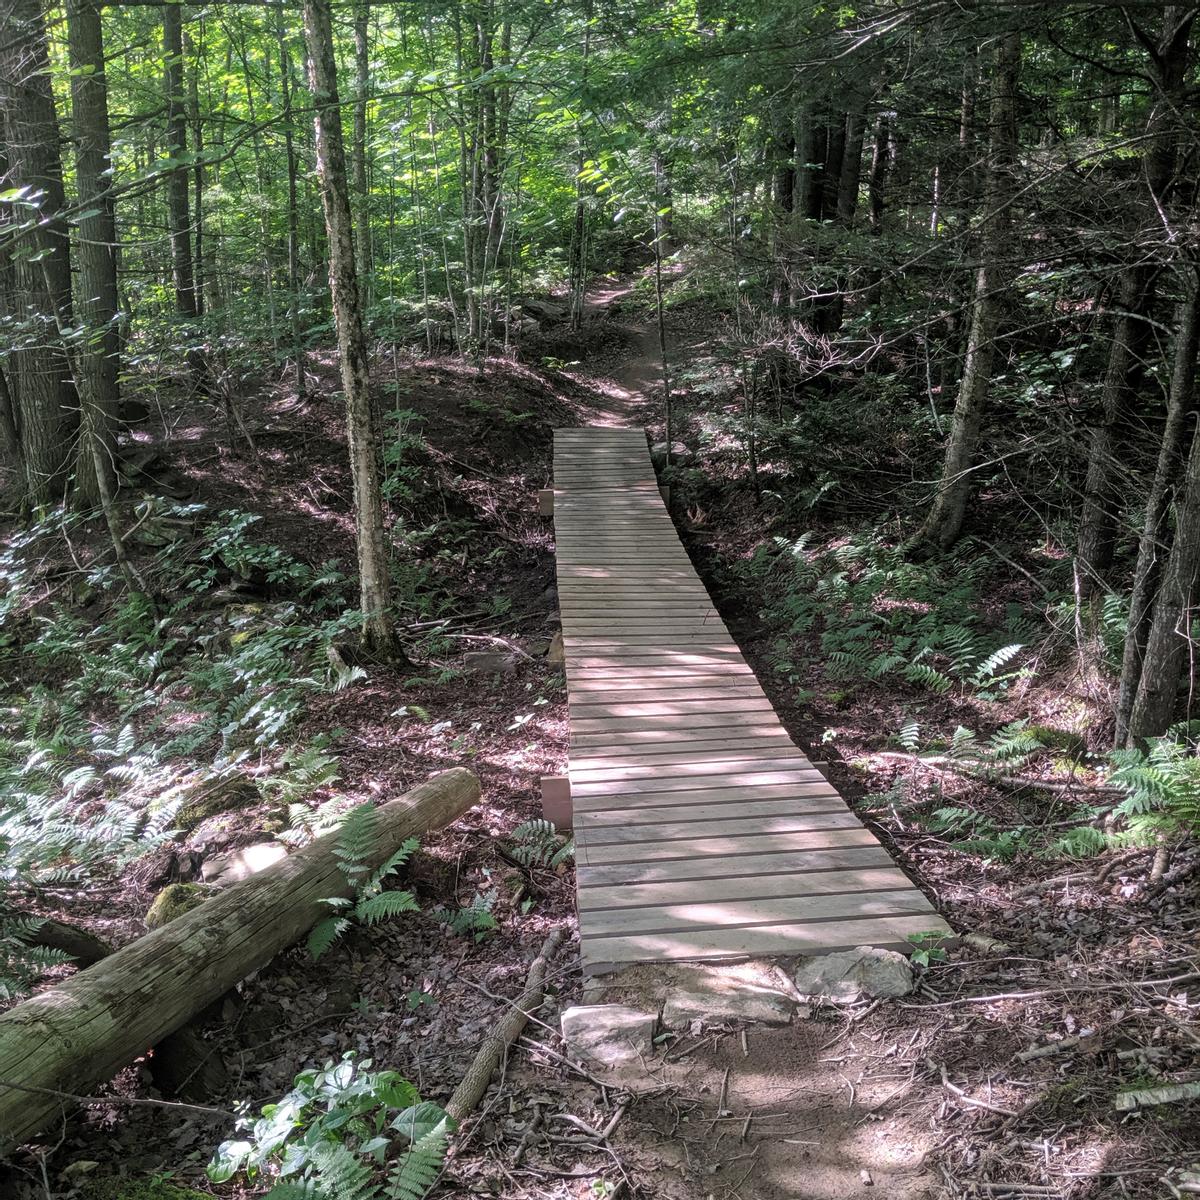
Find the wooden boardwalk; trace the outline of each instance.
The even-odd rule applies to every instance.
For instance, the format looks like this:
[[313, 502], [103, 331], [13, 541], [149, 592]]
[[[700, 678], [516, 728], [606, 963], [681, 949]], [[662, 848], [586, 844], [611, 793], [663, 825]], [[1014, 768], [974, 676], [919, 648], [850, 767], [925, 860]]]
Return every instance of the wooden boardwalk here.
[[949, 928], [822, 775], [790, 740], [690, 563], [659, 493], [643, 431], [614, 428], [556, 430], [554, 449], [554, 525], [571, 728], [569, 770], [577, 847], [578, 908], [585, 970], [594, 974], [632, 962], [766, 955], [808, 955], [865, 944], [905, 950], [907, 934]]

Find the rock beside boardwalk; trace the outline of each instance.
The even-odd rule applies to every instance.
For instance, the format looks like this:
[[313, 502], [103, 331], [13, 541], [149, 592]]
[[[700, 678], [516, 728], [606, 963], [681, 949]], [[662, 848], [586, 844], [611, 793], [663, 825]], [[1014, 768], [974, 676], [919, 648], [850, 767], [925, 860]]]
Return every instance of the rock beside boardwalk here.
[[641, 1060], [653, 1054], [656, 1013], [626, 1006], [605, 1004], [572, 1007], [563, 1011], [560, 1019], [563, 1039], [573, 1053], [590, 1061], [608, 1067], [614, 1067]]
[[806, 960], [798, 969], [794, 980], [797, 991], [809, 1000], [839, 1003], [851, 1003], [864, 997], [893, 998], [910, 994], [915, 985], [913, 969], [908, 959], [896, 951], [861, 946], [854, 949]]

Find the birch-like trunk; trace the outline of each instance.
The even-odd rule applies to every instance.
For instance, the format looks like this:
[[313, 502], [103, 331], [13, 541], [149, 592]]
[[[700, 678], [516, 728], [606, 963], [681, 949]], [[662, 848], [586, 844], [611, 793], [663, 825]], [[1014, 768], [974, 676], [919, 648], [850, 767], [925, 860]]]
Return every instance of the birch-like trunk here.
[[362, 646], [368, 654], [390, 657], [398, 653], [390, 611], [390, 584], [378, 461], [377, 435], [369, 387], [369, 368], [354, 254], [351, 210], [337, 82], [329, 0], [304, 0], [303, 10], [310, 85], [315, 111], [314, 123], [317, 164], [329, 250], [329, 282], [339, 350], [356, 521], [361, 606], [363, 615]]

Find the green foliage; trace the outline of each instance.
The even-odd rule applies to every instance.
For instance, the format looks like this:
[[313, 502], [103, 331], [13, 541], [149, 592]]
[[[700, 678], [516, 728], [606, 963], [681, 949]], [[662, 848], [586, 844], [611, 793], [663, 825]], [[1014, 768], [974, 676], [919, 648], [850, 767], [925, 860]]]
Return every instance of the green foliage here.
[[[340, 686], [328, 673], [323, 647], [344, 630], [343, 577], [327, 564], [315, 569], [247, 535], [256, 517], [228, 511], [204, 522], [195, 543], [166, 538], [146, 571], [157, 594], [178, 597], [154, 610], [143, 596], [128, 594], [112, 567], [93, 567], [77, 585], [88, 605], [86, 618], [75, 597], [54, 595], [35, 604], [35, 565], [78, 519], [56, 512], [6, 542], [0, 557], [0, 578], [10, 586], [0, 599], [0, 904], [0, 991], [17, 995], [59, 957], [28, 946], [29, 929], [17, 915], [48, 884], [111, 876], [173, 835], [218, 812], [231, 780], [250, 756], [263, 763], [281, 751], [279, 780], [261, 776], [263, 794], [291, 805], [298, 825], [300, 801], [335, 777], [337, 763], [320, 748], [310, 757], [285, 747], [288, 732], [309, 694]], [[202, 508], [148, 499], [142, 505], [142, 527], [183, 528], [205, 517]], [[287, 590], [291, 598], [233, 604], [210, 596], [232, 576], [273, 591]]]
[[539, 818], [522, 823], [514, 829], [507, 846], [508, 852], [512, 859], [526, 867], [556, 869], [573, 858], [575, 849], [573, 838], [562, 834], [547, 820]]
[[499, 927], [493, 912], [499, 894], [495, 888], [482, 891], [473, 896], [469, 904], [452, 909], [442, 906], [435, 910], [434, 915], [445, 924], [455, 936], [470, 936], [476, 943], [482, 942]]
[[322, 1069], [299, 1072], [290, 1091], [278, 1102], [264, 1106], [258, 1119], [239, 1122], [239, 1136], [221, 1143], [207, 1169], [209, 1179], [219, 1185], [240, 1175], [251, 1185], [275, 1181], [267, 1196], [279, 1200], [422, 1200], [435, 1184], [443, 1166], [454, 1123], [438, 1105], [422, 1101], [413, 1085], [392, 1070], [373, 1071], [370, 1059], [359, 1062], [348, 1052], [339, 1063], [327, 1062]]
[[341, 822], [335, 857], [348, 883], [356, 892], [353, 901], [335, 897], [324, 900], [334, 914], [317, 923], [309, 934], [306, 945], [315, 960], [319, 958], [356, 922], [368, 925], [406, 913], [419, 911], [419, 906], [411, 891], [384, 891], [384, 884], [405, 865], [419, 846], [417, 839], [409, 838], [390, 856], [373, 871], [369, 864], [375, 852], [378, 839], [378, 817], [376, 808], [368, 802], [348, 810]]
[[999, 629], [983, 627], [981, 591], [990, 562], [983, 558], [915, 563], [875, 534], [847, 540], [815, 555], [809, 553], [807, 536], [793, 542], [780, 537], [759, 547], [754, 556], [739, 568], [747, 582], [766, 589], [770, 601], [763, 614], [782, 634], [775, 666], [789, 674], [799, 670], [790, 659], [791, 638], [819, 629], [821, 656], [832, 680], [873, 681], [895, 678], [940, 695], [956, 688], [990, 700], [1004, 694], [1014, 681], [1028, 677], [1028, 670], [1014, 665], [1037, 630], [1027, 614], [1010, 604]]
[[948, 939], [947, 935], [939, 931], [929, 931], [907, 935], [907, 940], [914, 946], [909, 959], [915, 964], [926, 967], [945, 961], [948, 955], [942, 944]]
[[1124, 797], [1113, 809], [1113, 815], [1123, 823], [1120, 839], [1130, 845], [1147, 846], [1160, 837], [1172, 840], [1200, 830], [1200, 722], [1190, 722], [1175, 726], [1161, 738], [1151, 740], [1146, 749], [1115, 751], [1108, 756], [1111, 766], [1107, 782], [1123, 791]]

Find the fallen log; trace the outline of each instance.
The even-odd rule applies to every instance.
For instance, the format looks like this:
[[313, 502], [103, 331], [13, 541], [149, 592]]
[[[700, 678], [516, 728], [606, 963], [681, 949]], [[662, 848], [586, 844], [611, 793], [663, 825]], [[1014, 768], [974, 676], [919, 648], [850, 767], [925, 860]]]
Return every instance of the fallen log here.
[[[305, 935], [329, 911], [324, 899], [353, 893], [333, 853], [339, 836], [334, 832], [228, 889], [187, 914], [133, 942], [56, 987], [34, 996], [0, 1016], [0, 1155], [62, 1117], [68, 1102], [53, 1093], [78, 1093], [109, 1079], [257, 968]], [[462, 768], [444, 772], [377, 810], [376, 844], [366, 864], [373, 868], [388, 858], [407, 837], [446, 825], [478, 802], [479, 782], [473, 773]]]

